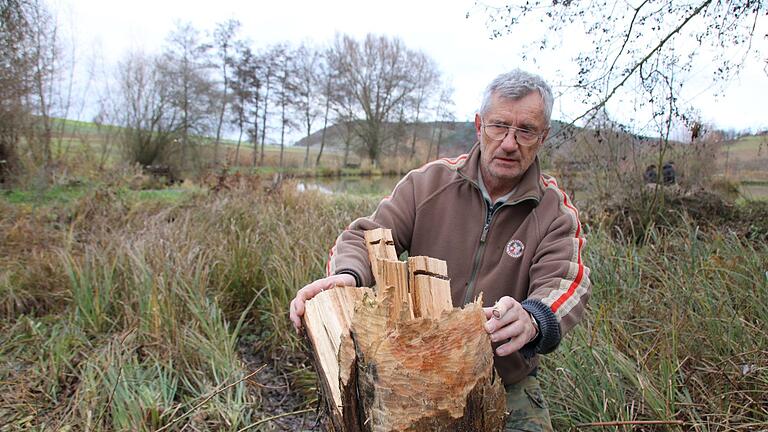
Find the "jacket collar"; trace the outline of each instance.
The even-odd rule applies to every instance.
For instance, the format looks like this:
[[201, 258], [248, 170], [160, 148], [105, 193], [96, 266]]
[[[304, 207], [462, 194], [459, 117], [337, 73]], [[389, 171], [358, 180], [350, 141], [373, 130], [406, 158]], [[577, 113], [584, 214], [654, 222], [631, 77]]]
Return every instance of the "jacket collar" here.
[[[529, 199], [533, 199], [539, 202], [542, 198], [544, 191], [540, 178], [541, 176], [540, 165], [538, 156], [536, 156], [534, 161], [522, 177], [514, 194], [507, 200], [506, 204], [514, 204], [521, 201]], [[474, 185], [479, 189], [479, 180], [480, 172], [479, 168], [480, 158], [480, 143], [476, 142], [470, 150], [466, 162], [458, 170], [459, 174]]]

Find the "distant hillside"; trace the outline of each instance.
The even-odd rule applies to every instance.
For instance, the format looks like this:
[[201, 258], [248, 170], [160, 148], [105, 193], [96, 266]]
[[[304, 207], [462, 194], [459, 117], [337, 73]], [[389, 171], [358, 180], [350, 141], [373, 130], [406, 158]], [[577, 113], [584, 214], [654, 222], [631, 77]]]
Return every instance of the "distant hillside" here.
[[[404, 154], [405, 148], [410, 149], [413, 135], [415, 128], [417, 141], [417, 152], [425, 154], [429, 146], [436, 146], [441, 127], [442, 129], [442, 136], [440, 140], [441, 152], [440, 157], [451, 157], [465, 152], [476, 142], [473, 122], [425, 122], [427, 123], [408, 124], [403, 127], [393, 123], [387, 125], [390, 129], [389, 139], [386, 144], [387, 148], [391, 150], [395, 147], [396, 136], [400, 136], [398, 146]], [[335, 124], [326, 129], [325, 145], [326, 151], [336, 152], [344, 149], [344, 139], [346, 132], [346, 126]], [[314, 147], [319, 146], [322, 138], [322, 130], [318, 130], [308, 137], [304, 137], [293, 145], [303, 147], [307, 146]], [[355, 149], [355, 144], [351, 147]]]

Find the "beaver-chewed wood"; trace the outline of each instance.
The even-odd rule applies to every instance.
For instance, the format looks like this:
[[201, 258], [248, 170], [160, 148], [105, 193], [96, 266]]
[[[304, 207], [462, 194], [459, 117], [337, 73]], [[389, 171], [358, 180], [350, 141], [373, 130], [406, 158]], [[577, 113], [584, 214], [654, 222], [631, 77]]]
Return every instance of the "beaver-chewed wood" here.
[[406, 263], [397, 260], [391, 233], [387, 229], [366, 233], [376, 288], [338, 287], [322, 292], [306, 303], [304, 322], [324, 401], [329, 413], [328, 429], [342, 432], [363, 431], [378, 432], [401, 431], [501, 431], [506, 416], [504, 387], [493, 367], [493, 353], [489, 336], [484, 330], [485, 317], [480, 299], [461, 308], [452, 307], [446, 262], [428, 257], [410, 257]]

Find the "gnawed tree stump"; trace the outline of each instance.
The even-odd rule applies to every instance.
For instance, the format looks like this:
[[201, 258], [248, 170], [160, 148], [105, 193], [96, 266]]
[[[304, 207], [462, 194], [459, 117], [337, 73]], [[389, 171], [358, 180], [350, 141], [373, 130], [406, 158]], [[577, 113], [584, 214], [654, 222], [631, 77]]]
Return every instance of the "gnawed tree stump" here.
[[485, 320], [480, 299], [462, 308], [452, 308], [446, 262], [428, 257], [410, 257], [407, 263], [397, 261], [390, 230], [375, 230], [365, 233], [376, 283], [376, 288], [337, 287], [321, 293], [307, 303], [304, 323], [313, 351], [313, 358], [331, 421], [329, 427], [337, 431], [500, 431], [505, 417], [505, 395], [502, 381], [495, 373], [490, 339], [483, 326]]

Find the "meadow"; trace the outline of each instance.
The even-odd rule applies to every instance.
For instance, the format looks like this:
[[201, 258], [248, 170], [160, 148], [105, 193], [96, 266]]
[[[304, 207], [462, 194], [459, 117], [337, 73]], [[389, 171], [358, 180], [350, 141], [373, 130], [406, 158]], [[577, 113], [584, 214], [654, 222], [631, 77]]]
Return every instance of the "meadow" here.
[[[287, 317], [287, 304], [301, 285], [323, 275], [327, 249], [339, 231], [357, 216], [370, 213], [379, 199], [369, 195], [299, 193], [290, 181], [266, 192], [258, 178], [236, 175], [215, 182], [190, 184], [159, 190], [133, 190], [130, 178], [103, 183], [73, 185], [40, 193], [13, 191], [0, 196], [0, 430], [128, 430], [132, 431], [185, 430], [316, 430], [322, 422], [315, 379], [302, 338], [294, 333]], [[641, 243], [609, 226], [587, 225], [586, 263], [591, 267], [594, 290], [586, 319], [543, 364], [541, 376], [556, 430], [675, 431], [762, 431], [768, 423], [768, 250], [765, 241], [718, 229], [703, 230], [684, 217], [675, 226], [649, 229]]]

